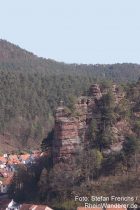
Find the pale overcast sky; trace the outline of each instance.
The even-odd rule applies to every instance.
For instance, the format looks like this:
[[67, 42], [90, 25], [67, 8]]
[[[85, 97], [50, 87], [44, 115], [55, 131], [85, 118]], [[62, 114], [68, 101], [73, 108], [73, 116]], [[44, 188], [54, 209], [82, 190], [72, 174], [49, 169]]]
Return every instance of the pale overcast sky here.
[[18, 45], [42, 57], [54, 59], [58, 61], [63, 61], [69, 63], [90, 63], [94, 64], [99, 63], [115, 63], [119, 62], [121, 63], [125, 62], [140, 63], [140, 0], [0, 0], [0, 37]]

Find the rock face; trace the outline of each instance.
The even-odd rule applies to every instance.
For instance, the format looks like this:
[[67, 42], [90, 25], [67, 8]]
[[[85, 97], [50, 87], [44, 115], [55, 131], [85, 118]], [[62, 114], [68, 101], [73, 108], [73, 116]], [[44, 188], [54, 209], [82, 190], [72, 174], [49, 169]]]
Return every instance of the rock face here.
[[56, 162], [62, 159], [64, 159], [70, 157], [70, 156], [83, 148], [84, 137], [85, 137], [86, 122], [87, 104], [86, 105], [87, 100], [84, 98], [79, 98], [76, 105], [75, 104], [75, 109], [78, 110], [78, 114], [79, 113], [77, 117], [72, 116], [68, 116], [68, 114], [66, 110], [65, 112], [65, 107], [61, 106], [57, 108], [55, 118], [55, 126], [54, 135], [53, 148], [53, 152], [54, 162]]
[[[62, 159], [65, 159], [69, 157], [73, 154], [77, 154], [77, 151], [82, 150], [86, 144], [87, 138], [86, 134], [87, 134], [88, 127], [92, 119], [97, 117], [96, 115], [98, 111], [98, 102], [102, 97], [103, 95], [108, 93], [108, 89], [101, 91], [101, 87], [97, 84], [95, 84], [90, 87], [88, 96], [82, 96], [78, 98], [76, 103], [75, 106], [75, 115], [71, 114], [71, 115], [67, 112], [63, 104], [63, 102], [61, 102], [59, 107], [56, 109], [55, 118], [55, 127], [54, 131], [53, 148], [53, 154], [54, 162], [56, 162]], [[114, 95], [116, 105], [117, 105], [124, 96], [124, 93], [119, 90], [117, 86], [118, 85], [113, 85], [112, 88], [112, 92]]]
[[79, 149], [80, 141], [80, 139], [78, 135], [77, 122], [74, 118], [68, 118], [64, 117], [56, 121], [55, 128], [55, 134], [54, 149], [54, 157], [55, 161], [56, 161], [62, 158], [68, 157], [75, 152], [76, 152], [76, 149]]
[[115, 100], [116, 105], [117, 104], [123, 99], [125, 95], [123, 91], [121, 91], [119, 87], [115, 84], [113, 84], [112, 88], [112, 92], [114, 96]]
[[93, 98], [99, 100], [102, 96], [101, 89], [100, 91], [100, 86], [98, 84], [94, 84], [90, 87], [89, 91], [89, 95], [92, 97], [95, 97]]

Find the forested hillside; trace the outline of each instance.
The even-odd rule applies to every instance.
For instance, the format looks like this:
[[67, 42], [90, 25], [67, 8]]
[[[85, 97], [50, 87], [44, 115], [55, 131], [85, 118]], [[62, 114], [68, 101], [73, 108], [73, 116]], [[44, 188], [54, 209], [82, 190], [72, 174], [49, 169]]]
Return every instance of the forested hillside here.
[[[10, 197], [19, 202], [47, 204], [54, 209], [69, 210], [74, 210], [76, 207], [85, 205], [85, 201], [80, 202], [74, 198], [78, 195], [81, 197], [86, 195], [90, 199], [91, 196], [101, 196], [110, 197], [114, 195], [117, 197], [134, 198], [134, 200], [113, 200], [108, 203], [128, 204], [132, 206], [133, 204], [140, 205], [140, 79], [136, 83], [123, 87], [119, 85], [108, 83], [100, 84], [94, 84], [89, 88], [87, 96], [79, 96], [67, 107], [61, 102], [60, 106], [56, 108], [55, 117], [55, 123], [53, 128], [46, 138], [42, 140], [41, 149], [42, 153], [39, 164], [35, 167], [28, 167], [28, 165], [20, 166], [16, 172], [12, 183], [10, 187]], [[92, 200], [88, 203], [97, 204], [102, 204], [101, 200]]]
[[104, 80], [112, 80], [120, 83], [135, 82], [140, 76], [140, 65], [134, 64], [123, 64], [105, 65], [67, 64], [54, 61], [53, 60], [40, 58], [29, 52], [4, 40], [0, 40], [0, 114], [0, 137], [1, 153], [6, 147], [6, 150], [11, 150], [25, 148], [27, 149], [36, 148], [42, 138], [46, 136], [48, 131], [53, 124], [53, 114], [54, 110], [62, 98], [65, 104], [69, 104], [74, 96], [82, 95], [82, 94], [86, 95], [86, 91], [90, 85], [96, 81], [100, 82]]

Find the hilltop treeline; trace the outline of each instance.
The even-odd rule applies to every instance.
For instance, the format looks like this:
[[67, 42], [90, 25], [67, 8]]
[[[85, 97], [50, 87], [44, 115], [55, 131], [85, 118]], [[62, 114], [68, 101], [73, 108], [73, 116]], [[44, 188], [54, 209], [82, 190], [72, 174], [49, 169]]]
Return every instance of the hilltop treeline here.
[[71, 96], [77, 96], [82, 94], [86, 94], [88, 87], [95, 82], [105, 80], [112, 80], [121, 83], [134, 82], [140, 77], [140, 66], [135, 64], [123, 64], [105, 65], [67, 64], [54, 61], [53, 60], [40, 58], [4, 40], [0, 40], [0, 111], [1, 118], [0, 125], [0, 134], [4, 134], [8, 132], [12, 137], [13, 139], [17, 139], [24, 145], [28, 144], [29, 139], [41, 140], [47, 133], [53, 123], [53, 113], [60, 100], [63, 100], [66, 105], [70, 103]]

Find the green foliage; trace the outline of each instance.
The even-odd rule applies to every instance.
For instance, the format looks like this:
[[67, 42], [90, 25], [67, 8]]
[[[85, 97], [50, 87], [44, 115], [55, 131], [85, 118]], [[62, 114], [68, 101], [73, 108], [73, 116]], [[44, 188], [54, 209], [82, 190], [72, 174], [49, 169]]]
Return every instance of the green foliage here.
[[44, 168], [41, 173], [39, 181], [37, 185], [38, 189], [38, 197], [39, 201], [43, 201], [45, 199], [47, 192], [48, 178], [48, 173], [46, 169]]
[[42, 152], [44, 152], [48, 151], [48, 148], [49, 150], [52, 145], [52, 141], [54, 137], [54, 130], [53, 129], [48, 133], [47, 138], [43, 139], [41, 144], [41, 148]]
[[134, 123], [134, 130], [139, 137], [140, 135], [140, 120], [136, 120]]
[[111, 80], [107, 80], [107, 79], [101, 82], [101, 89], [104, 89], [102, 90], [107, 89], [111, 89], [113, 82]]
[[[24, 167], [18, 169], [18, 173], [16, 173], [10, 188], [10, 193], [11, 197], [18, 201], [27, 200], [34, 201], [35, 199], [41, 203], [50, 203], [58, 207], [66, 209], [75, 209], [75, 203], [69, 201], [73, 199], [74, 195], [81, 195], [102, 194], [111, 193], [120, 195], [120, 190], [126, 194], [138, 181], [132, 176], [133, 185], [127, 186], [129, 182], [125, 182], [120, 175], [118, 180], [113, 181], [118, 172], [121, 174], [129, 173], [128, 169], [135, 165], [136, 171], [137, 172], [139, 149], [139, 120], [134, 118], [134, 112], [140, 112], [140, 80], [135, 84], [125, 84], [129, 81], [136, 81], [140, 74], [140, 70], [139, 65], [133, 64], [97, 65], [82, 65], [61, 63], [51, 60], [42, 59], [5, 41], [0, 41], [0, 52], [2, 59], [0, 57], [0, 106], [1, 110], [0, 117], [0, 133], [9, 132], [12, 137], [17, 138], [26, 146], [30, 138], [40, 141], [52, 126], [54, 120], [53, 116], [55, 109], [58, 105], [61, 99], [67, 107], [67, 113], [77, 115], [74, 105], [76, 100], [76, 96], [87, 93], [89, 86], [97, 81], [101, 83], [101, 89], [107, 88], [110, 90], [108, 94], [104, 95], [97, 105], [98, 112], [93, 114], [93, 119], [89, 127], [89, 144], [78, 157], [72, 158], [68, 161], [56, 164], [52, 169], [52, 157], [43, 158], [37, 167], [28, 168]], [[114, 143], [112, 128], [116, 120], [126, 118], [130, 121], [131, 128], [133, 127], [137, 137], [128, 137], [125, 141], [121, 152], [110, 154], [104, 157], [103, 150], [109, 148], [110, 144]], [[110, 88], [111, 80], [120, 83], [124, 83], [123, 86], [127, 92], [126, 99], [122, 100], [116, 108], [114, 98]], [[51, 131], [46, 139], [43, 139], [41, 146], [42, 151], [47, 153], [50, 150], [53, 137], [53, 131]], [[110, 176], [115, 175], [106, 181], [104, 175]], [[33, 195], [33, 190], [36, 195]]]
[[69, 115], [73, 114], [72, 113], [72, 111], [70, 110], [71, 109], [65, 106], [64, 108], [64, 112], [68, 114]]
[[128, 121], [131, 115], [130, 104], [129, 100], [125, 99], [122, 99], [119, 103], [117, 107], [115, 107], [115, 111], [117, 114], [120, 120], [121, 119], [128, 119]]
[[[28, 142], [28, 139], [32, 138], [40, 142], [46, 131], [50, 130], [53, 123], [53, 114], [55, 109], [58, 105], [59, 101], [63, 100], [65, 105], [69, 107], [72, 113], [79, 115], [73, 112], [74, 108], [75, 97], [81, 95], [82, 93], [86, 94], [89, 86], [97, 81], [102, 82], [102, 88], [110, 87], [111, 81], [121, 82], [136, 81], [140, 74], [140, 70], [139, 65], [133, 64], [98, 65], [87, 65], [67, 64], [58, 62], [48, 59], [48, 60], [40, 58], [4, 40], [0, 40], [0, 51], [1, 55], [0, 64], [0, 107], [1, 111], [0, 116], [0, 132], [1, 134], [8, 131], [13, 138], [16, 138], [22, 142], [25, 146]], [[109, 97], [106, 96], [103, 100], [104, 108], [103, 106], [104, 120], [108, 119], [110, 123], [112, 118], [113, 120], [112, 109], [106, 109], [106, 102], [109, 106]], [[133, 87], [129, 89], [134, 93], [132, 98], [139, 98], [139, 91], [136, 92]], [[135, 109], [139, 107], [139, 102], [137, 102]], [[15, 125], [14, 129], [19, 126], [19, 129], [13, 130], [13, 125]]]
[[124, 173], [124, 156], [123, 152], [120, 151], [120, 152], [112, 154], [112, 153], [107, 156], [107, 158], [104, 158], [101, 171], [102, 171], [102, 174], [107, 175], [113, 174], [112, 175], [120, 174]]
[[20, 202], [25, 201], [23, 200], [27, 199], [27, 192], [30, 193], [34, 191], [36, 187], [36, 182], [35, 177], [33, 171], [32, 172], [32, 173], [29, 172], [26, 166], [22, 165], [18, 165], [20, 166], [17, 166], [16, 173], [15, 171], [14, 176], [11, 184], [9, 190], [9, 195], [11, 199], [12, 197], [15, 201]]
[[3, 153], [0, 149], [0, 156], [3, 156]]
[[89, 144], [91, 148], [98, 148], [101, 152], [105, 147], [105, 149], [110, 147], [111, 144], [114, 143], [114, 136], [112, 130], [112, 126], [116, 121], [117, 117], [115, 111], [115, 106], [114, 97], [111, 91], [111, 89], [107, 94], [103, 95], [103, 96], [100, 100], [97, 105], [97, 107], [93, 113], [93, 118], [89, 126], [88, 132]]
[[139, 147], [139, 141], [136, 137], [132, 136], [128, 136], [125, 141], [123, 145], [123, 150], [126, 156], [131, 157], [131, 155], [134, 155], [136, 151]]
[[90, 148], [94, 148], [97, 147], [98, 144], [97, 139], [97, 134], [99, 130], [98, 131], [98, 127], [96, 119], [92, 119], [91, 124], [90, 122], [88, 133], [89, 138], [88, 141], [89, 139]]
[[110, 125], [115, 119], [115, 115], [114, 111], [115, 105], [113, 93], [111, 91], [106, 94], [102, 96], [104, 97], [101, 98], [101, 107], [102, 119], [106, 124], [107, 126], [108, 122]]
[[110, 126], [108, 126], [105, 128], [106, 129], [102, 131], [99, 135], [99, 144], [98, 142], [100, 150], [102, 150], [104, 148], [110, 148], [110, 145], [114, 143], [114, 136], [112, 130]]
[[75, 112], [75, 107], [76, 99], [77, 99], [74, 95], [70, 95], [69, 97], [68, 95], [68, 107], [71, 111], [72, 113]]
[[98, 172], [101, 167], [101, 165], [103, 158], [102, 154], [99, 150], [95, 149], [91, 150], [90, 149], [88, 153], [87, 154], [88, 158], [86, 163], [87, 167], [87, 169], [85, 170], [87, 170], [86, 174], [89, 173], [89, 178], [94, 179], [92, 178], [98, 177]]

